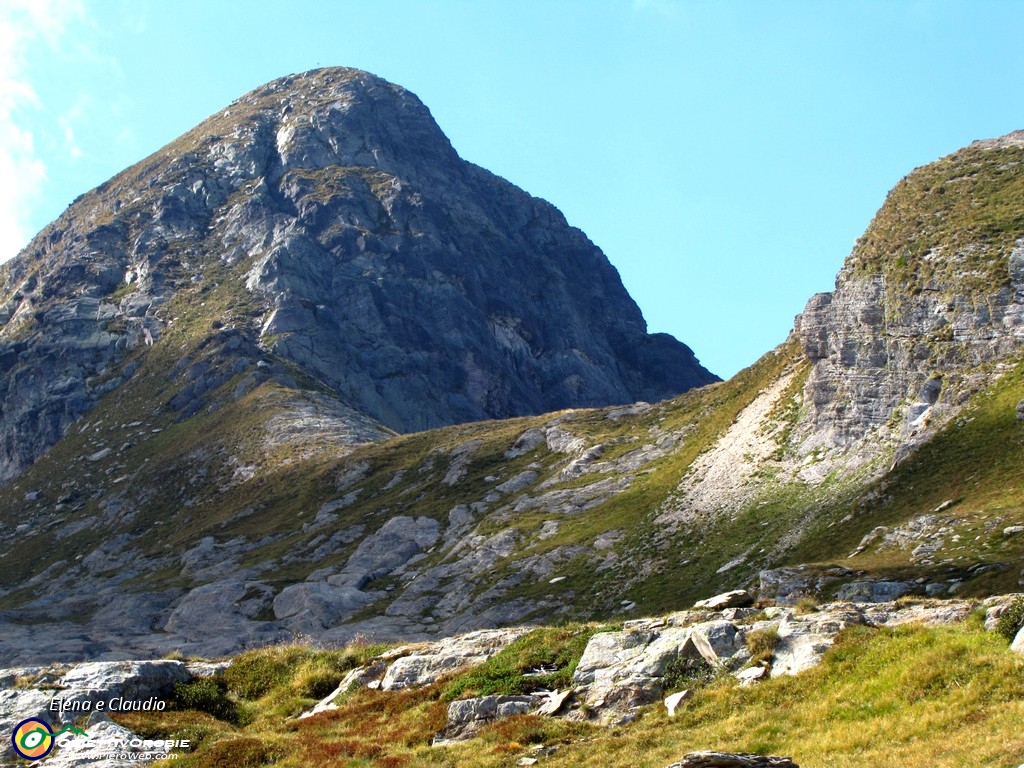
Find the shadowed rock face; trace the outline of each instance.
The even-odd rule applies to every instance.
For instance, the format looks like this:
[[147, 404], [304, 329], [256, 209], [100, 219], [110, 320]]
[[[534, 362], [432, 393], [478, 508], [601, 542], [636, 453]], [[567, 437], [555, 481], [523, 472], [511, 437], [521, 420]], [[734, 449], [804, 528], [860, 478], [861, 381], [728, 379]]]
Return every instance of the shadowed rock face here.
[[[346, 405], [400, 432], [465, 421], [662, 398], [714, 381], [685, 345], [664, 334], [648, 335], [643, 318], [603, 253], [553, 207], [459, 157], [421, 102], [406, 90], [356, 69], [323, 69], [275, 81], [245, 96], [154, 155], [80, 198], [0, 273], [0, 481], [11, 478], [39, 456], [102, 395], [132, 375], [120, 365], [132, 350], [158, 339], [169, 323], [196, 320], [161, 310], [185, 289], [208, 288], [231, 300], [228, 326], [241, 332], [218, 366], [201, 374], [213, 388], [265, 353], [310, 374]], [[178, 399], [182, 410], [202, 406], [192, 390]]]

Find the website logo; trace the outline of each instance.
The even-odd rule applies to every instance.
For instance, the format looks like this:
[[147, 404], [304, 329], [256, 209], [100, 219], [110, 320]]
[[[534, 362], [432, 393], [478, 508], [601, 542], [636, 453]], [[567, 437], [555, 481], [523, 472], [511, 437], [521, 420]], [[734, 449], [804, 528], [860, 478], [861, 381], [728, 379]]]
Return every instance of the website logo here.
[[39, 760], [47, 756], [53, 748], [57, 736], [69, 731], [75, 734], [87, 736], [86, 732], [82, 729], [72, 725], [66, 726], [55, 733], [47, 721], [37, 718], [28, 718], [17, 725], [12, 734], [12, 745], [16, 754], [21, 757], [31, 761]]

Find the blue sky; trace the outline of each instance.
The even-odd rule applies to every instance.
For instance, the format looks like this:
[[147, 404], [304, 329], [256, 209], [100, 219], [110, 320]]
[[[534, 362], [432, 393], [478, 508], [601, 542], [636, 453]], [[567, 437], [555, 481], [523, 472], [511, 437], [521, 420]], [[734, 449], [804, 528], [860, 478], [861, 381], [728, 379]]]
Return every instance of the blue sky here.
[[555, 204], [609, 256], [653, 330], [669, 332], [690, 345], [708, 368], [727, 377], [785, 339], [795, 316], [814, 292], [830, 289], [842, 262], [893, 184], [912, 169], [976, 140], [1024, 128], [1024, 58], [1020, 53], [1024, 3], [1009, 0], [813, 2], [642, 0], [357, 0], [266, 2], [259, 0], [0, 0], [0, 260], [9, 258], [75, 197], [155, 150], [248, 90], [277, 77], [319, 66], [342, 65], [366, 69], [412, 90], [426, 103], [461, 155]]

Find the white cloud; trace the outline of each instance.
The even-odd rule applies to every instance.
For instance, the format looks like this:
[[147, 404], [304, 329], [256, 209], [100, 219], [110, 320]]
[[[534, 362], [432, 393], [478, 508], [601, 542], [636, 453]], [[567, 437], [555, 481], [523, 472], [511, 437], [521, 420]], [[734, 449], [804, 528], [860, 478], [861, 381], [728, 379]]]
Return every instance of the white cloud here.
[[[46, 165], [36, 150], [34, 135], [29, 127], [28, 115], [41, 107], [38, 96], [32, 86], [26, 56], [29, 47], [43, 43], [53, 50], [64, 36], [68, 25], [85, 17], [80, 0], [4, 0], [0, 5], [0, 262], [12, 257], [26, 244], [33, 233], [29, 218], [33, 203], [37, 200], [46, 177]], [[71, 148], [76, 146], [69, 122], [64, 129]]]
[[62, 130], [66, 146], [69, 156], [73, 159], [77, 159], [82, 157], [83, 153], [76, 140], [71, 121], [73, 115], [71, 113], [62, 115], [58, 119], [58, 123]]

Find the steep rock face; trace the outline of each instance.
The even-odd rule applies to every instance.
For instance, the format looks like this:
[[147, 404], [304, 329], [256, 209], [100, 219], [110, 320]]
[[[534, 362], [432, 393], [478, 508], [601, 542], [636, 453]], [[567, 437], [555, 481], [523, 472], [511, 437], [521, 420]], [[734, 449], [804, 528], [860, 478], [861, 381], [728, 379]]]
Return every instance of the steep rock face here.
[[[552, 206], [460, 158], [415, 95], [364, 72], [329, 68], [278, 80], [252, 92], [146, 160], [82, 197], [0, 272], [0, 389], [0, 482], [14, 476], [56, 441], [98, 398], [131, 377], [138, 350], [157, 343], [171, 325], [197, 324], [196, 346], [234, 333], [233, 345], [214, 365], [181, 382], [179, 390], [200, 380], [172, 406], [186, 416], [211, 403], [203, 397], [269, 354], [285, 367], [296, 366], [339, 401], [401, 433], [471, 420], [668, 397], [717, 379], [702, 368], [686, 346], [665, 335], [647, 335], [644, 320], [604, 255]], [[217, 335], [200, 326], [215, 320]]]
[[1018, 355], [1024, 335], [1024, 240], [1020, 217], [1024, 206], [1024, 131], [978, 143], [910, 174], [895, 188], [840, 272], [833, 292], [814, 296], [796, 322], [795, 332], [812, 367], [804, 392], [808, 412], [800, 433], [800, 454], [857, 447], [862, 461], [876, 453], [862, 444], [869, 434], [874, 447], [912, 446], [958, 411], [969, 396], [988, 380], [986, 366]]

